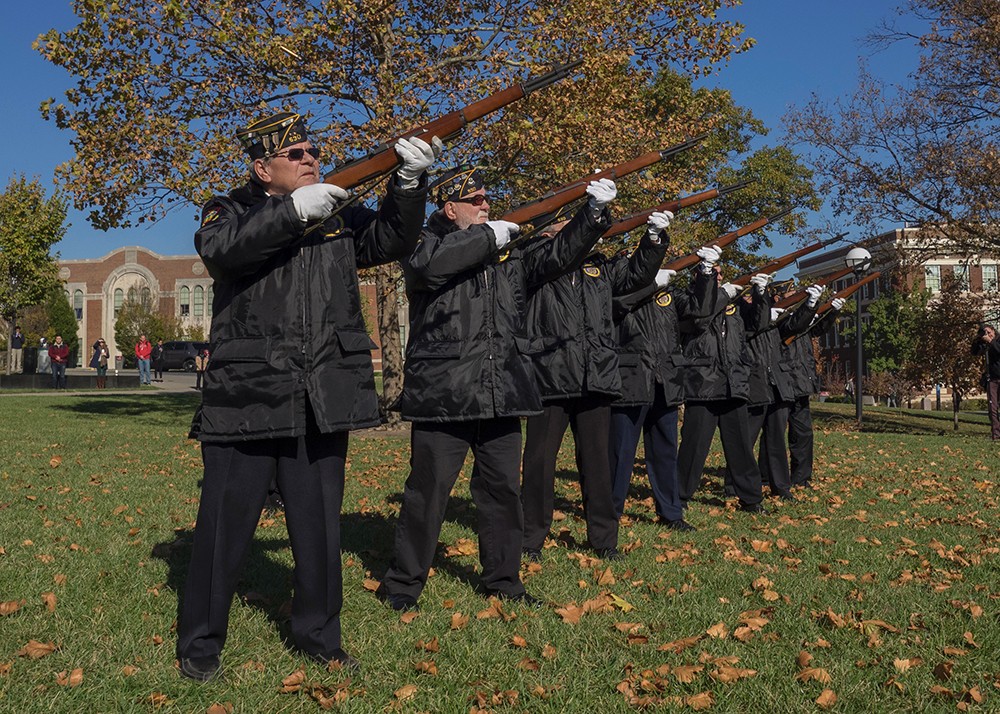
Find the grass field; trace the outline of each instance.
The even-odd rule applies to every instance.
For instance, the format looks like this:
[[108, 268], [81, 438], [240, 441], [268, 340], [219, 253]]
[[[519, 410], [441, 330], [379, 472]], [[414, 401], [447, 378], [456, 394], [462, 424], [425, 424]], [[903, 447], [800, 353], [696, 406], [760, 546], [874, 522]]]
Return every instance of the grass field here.
[[3, 438], [0, 484], [0, 712], [308, 712], [331, 706], [347, 712], [409, 711], [600, 712], [653, 708], [734, 712], [1000, 711], [1000, 520], [997, 454], [982, 416], [968, 416], [953, 434], [949, 415], [869, 409], [864, 433], [853, 431], [853, 410], [845, 405], [817, 405], [816, 488], [787, 503], [770, 503], [771, 516], [748, 516], [719, 501], [721, 453], [714, 448], [707, 467], [707, 485], [688, 517], [700, 530], [680, 535], [655, 525], [641, 458], [621, 531], [623, 562], [602, 563], [577, 544], [585, 540], [569, 438], [560, 457], [554, 535], [540, 565], [522, 571], [529, 591], [549, 603], [542, 611], [492, 606], [472, 592], [477, 580], [475, 517], [468, 490], [469, 464], [453, 494], [437, 560], [417, 615], [402, 618], [379, 603], [370, 590], [386, 567], [409, 452], [406, 438], [364, 436], [352, 440], [343, 526], [345, 591], [344, 646], [362, 662], [363, 672], [352, 677], [307, 662], [284, 647], [292, 562], [282, 518], [261, 521], [233, 610], [221, 681], [202, 686], [180, 678], [175, 668], [173, 626], [197, 508], [200, 452], [185, 436], [197, 396], [110, 397], [11, 396], [0, 399]]

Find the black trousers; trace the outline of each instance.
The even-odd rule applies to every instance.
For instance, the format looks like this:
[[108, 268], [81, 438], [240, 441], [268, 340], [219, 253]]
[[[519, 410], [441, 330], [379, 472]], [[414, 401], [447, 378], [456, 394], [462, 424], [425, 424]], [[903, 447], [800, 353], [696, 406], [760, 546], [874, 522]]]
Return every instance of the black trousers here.
[[[789, 402], [776, 401], [767, 405], [759, 405], [748, 407], [751, 447], [759, 441], [758, 464], [762, 479], [767, 481], [773, 494], [785, 495], [790, 492], [791, 480], [786, 442]], [[775, 392], [775, 399], [779, 398]]]
[[791, 404], [788, 417], [788, 446], [790, 459], [791, 483], [794, 487], [810, 484], [812, 474], [814, 439], [810, 405], [808, 396], [803, 396], [795, 399]]
[[225, 643], [231, 602], [237, 586], [240, 571], [253, 536], [272, 477], [276, 477], [285, 501], [287, 525], [294, 561], [291, 633], [296, 646], [307, 653], [330, 658], [341, 645], [342, 578], [340, 544], [340, 514], [344, 489], [344, 473], [348, 433], [319, 434], [312, 423], [307, 436], [228, 443], [203, 442], [204, 479], [183, 605], [178, 622], [177, 657], [202, 657], [220, 654]]
[[686, 403], [679, 450], [677, 468], [681, 499], [685, 506], [700, 486], [704, 467], [716, 428], [718, 428], [728, 468], [732, 477], [736, 495], [743, 504], [752, 505], [762, 501], [761, 476], [751, 448], [750, 431], [745, 402], [736, 398], [716, 401], [692, 401]]
[[616, 514], [620, 517], [624, 510], [624, 506], [634, 469], [635, 458], [639, 437], [643, 435], [646, 466], [657, 515], [665, 520], [678, 520], [683, 518], [683, 505], [681, 501], [677, 476], [678, 406], [667, 406], [661, 385], [656, 385], [653, 405], [622, 407], [612, 407], [611, 420], [609, 463], [612, 477], [612, 489]]
[[203, 386], [205, 371], [200, 370], [196, 370], [196, 389], [201, 390]]
[[527, 418], [522, 476], [521, 497], [524, 509], [524, 548], [541, 549], [550, 530], [554, 505], [555, 464], [567, 427], [571, 428], [575, 438], [577, 468], [580, 484], [589, 545], [598, 550], [618, 547], [618, 521], [613, 502], [609, 461], [610, 405], [606, 397], [581, 397], [547, 403], [542, 415]]
[[434, 424], [413, 422], [411, 429], [411, 471], [404, 488], [401, 509], [395, 532], [393, 562], [383, 579], [383, 587], [390, 593], [418, 597], [425, 585], [440, 533], [448, 498], [470, 448], [476, 460], [469, 489], [478, 512], [478, 528], [482, 588], [514, 596], [525, 592], [519, 576], [523, 523], [518, 480], [521, 439], [520, 421], [516, 416], [472, 421]]

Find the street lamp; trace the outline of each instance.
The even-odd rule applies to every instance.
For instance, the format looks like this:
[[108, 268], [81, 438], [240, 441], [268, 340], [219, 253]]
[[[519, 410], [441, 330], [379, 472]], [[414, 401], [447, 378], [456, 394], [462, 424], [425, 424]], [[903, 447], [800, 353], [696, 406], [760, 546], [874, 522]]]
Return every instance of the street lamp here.
[[[859, 430], [862, 425], [863, 405], [862, 401], [863, 397], [862, 382], [863, 377], [862, 362], [863, 358], [862, 339], [862, 323], [861, 292], [859, 291], [855, 294], [856, 310], [856, 358], [855, 381], [856, 417]], [[867, 250], [857, 246], [848, 251], [845, 257], [845, 265], [853, 271], [857, 281], [868, 270], [871, 264], [871, 253]]]

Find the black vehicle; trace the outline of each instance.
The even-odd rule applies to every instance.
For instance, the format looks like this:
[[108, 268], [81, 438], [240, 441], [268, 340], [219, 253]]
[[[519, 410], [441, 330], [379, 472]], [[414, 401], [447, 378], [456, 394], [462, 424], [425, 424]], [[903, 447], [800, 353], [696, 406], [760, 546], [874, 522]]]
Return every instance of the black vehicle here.
[[195, 357], [203, 350], [209, 348], [209, 343], [205, 342], [181, 341], [164, 342], [163, 371], [182, 369], [192, 373], [195, 369]]

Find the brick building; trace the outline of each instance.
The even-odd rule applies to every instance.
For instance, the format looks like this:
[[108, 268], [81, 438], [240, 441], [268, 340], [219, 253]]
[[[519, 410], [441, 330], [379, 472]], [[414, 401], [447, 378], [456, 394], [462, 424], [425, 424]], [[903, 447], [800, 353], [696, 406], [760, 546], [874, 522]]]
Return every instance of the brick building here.
[[[59, 261], [59, 273], [68, 299], [76, 314], [81, 347], [78, 359], [85, 365], [90, 356], [90, 345], [101, 336], [106, 340], [113, 354], [123, 354], [133, 346], [115, 344], [114, 325], [118, 310], [131, 289], [147, 293], [160, 311], [179, 317], [189, 337], [192, 331], [208, 336], [212, 315], [213, 281], [197, 254], [164, 256], [142, 247], [131, 246], [117, 249], [100, 258], [92, 259]], [[375, 300], [374, 285], [362, 284], [362, 302], [372, 308], [366, 310], [366, 320], [373, 320]], [[373, 352], [376, 370], [382, 365], [380, 349]], [[379, 339], [374, 324], [369, 324], [373, 339], [378, 345]], [[405, 305], [401, 310], [401, 317], [405, 319]]]

